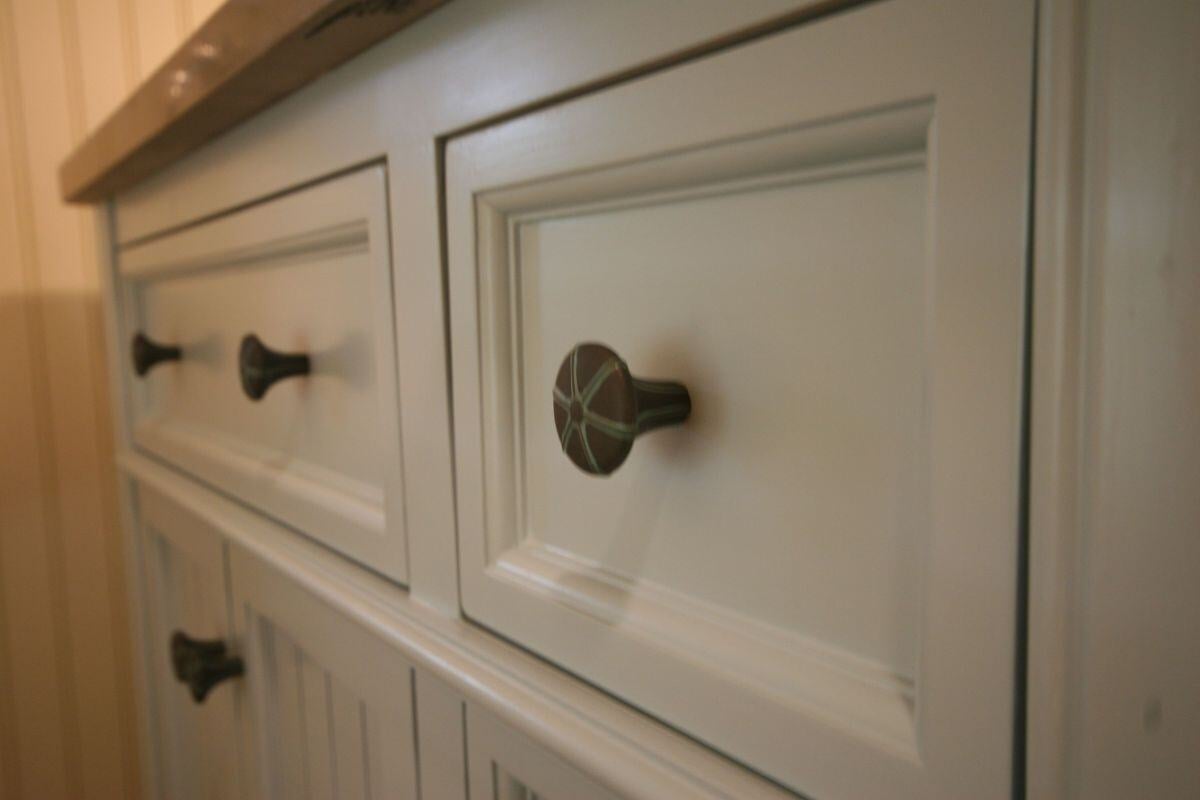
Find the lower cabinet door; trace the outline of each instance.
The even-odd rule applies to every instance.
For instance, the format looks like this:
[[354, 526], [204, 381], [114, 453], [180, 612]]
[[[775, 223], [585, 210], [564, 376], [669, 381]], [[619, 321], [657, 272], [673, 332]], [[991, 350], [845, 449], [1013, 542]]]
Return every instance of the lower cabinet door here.
[[250, 705], [246, 726], [254, 755], [255, 795], [286, 800], [384, 798], [400, 800], [417, 797], [412, 668], [387, 644], [263, 560], [234, 544], [230, 555], [235, 626], [246, 653]]
[[[207, 798], [218, 800], [239, 796], [240, 774], [237, 719], [243, 702], [243, 689], [237, 673], [238, 655], [232, 650], [224, 565], [224, 546], [220, 533], [170, 499], [141, 484], [137, 491], [147, 603], [149, 679], [152, 696], [154, 753], [157, 761], [157, 796], [177, 800]], [[189, 686], [176, 674], [186, 670], [195, 686]]]
[[469, 800], [617, 800], [619, 796], [598, 785], [580, 771], [517, 731], [512, 729], [491, 713], [481, 707], [468, 703], [466, 725], [469, 784]]

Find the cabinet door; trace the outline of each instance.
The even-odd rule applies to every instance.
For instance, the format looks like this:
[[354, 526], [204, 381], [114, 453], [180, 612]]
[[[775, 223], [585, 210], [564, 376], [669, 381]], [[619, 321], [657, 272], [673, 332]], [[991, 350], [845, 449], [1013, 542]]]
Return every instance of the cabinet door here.
[[387, 644], [250, 552], [235, 546], [231, 548], [232, 580], [236, 626], [246, 650], [248, 686], [252, 699], [249, 736], [254, 742], [258, 792], [264, 797], [285, 800], [336, 798], [341, 800], [417, 798], [412, 669]]
[[473, 704], [467, 704], [466, 719], [469, 800], [619, 800], [618, 796], [597, 784], [571, 765], [555, 756], [524, 735], [510, 728], [488, 711]]
[[[1011, 793], [1018, 553], [1022, 367], [1034, 3], [1024, 0], [891, 0], [871, 4], [461, 136], [446, 147], [446, 184], [458, 514], [463, 607], [471, 617], [804, 794], [820, 798], [1008, 798]], [[633, 436], [663, 419], [655, 387], [629, 375], [684, 383], [690, 392], [691, 416], [678, 426]]]
[[171, 639], [178, 631], [198, 640], [220, 641], [232, 646], [230, 619], [228, 611], [223, 540], [219, 532], [165, 496], [144, 485], [137, 486], [137, 498], [147, 592], [148, 649], [152, 663], [150, 677], [153, 700], [154, 745], [159, 764], [159, 796], [181, 800], [198, 799], [225, 800], [239, 795], [239, 727], [237, 721], [243, 702], [242, 681], [234, 679], [215, 686], [202, 702], [195, 702], [187, 686], [177, 680], [172, 662]]

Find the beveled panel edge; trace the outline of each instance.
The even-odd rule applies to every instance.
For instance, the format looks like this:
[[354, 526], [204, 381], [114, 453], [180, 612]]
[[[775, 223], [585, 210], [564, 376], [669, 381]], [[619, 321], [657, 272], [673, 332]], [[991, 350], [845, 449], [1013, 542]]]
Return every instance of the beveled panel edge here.
[[[608, 624], [678, 660], [774, 704], [797, 710], [852, 736], [875, 743], [908, 762], [920, 764], [917, 679], [797, 631], [783, 631], [726, 608], [644, 581], [638, 581], [527, 537], [525, 472], [524, 367], [517, 343], [522, 341], [523, 305], [514, 282], [520, 273], [514, 228], [525, 223], [671, 201], [929, 166], [930, 130], [937, 106], [931, 97], [916, 95], [894, 103], [795, 123], [684, 148], [668, 148], [627, 160], [589, 162], [572, 170], [501, 169], [499, 175], [477, 173], [469, 195], [475, 221], [478, 341], [484, 356], [480, 371], [484, 466], [486, 576], [544, 600]], [[581, 665], [554, 656], [482, 615], [467, 618], [518, 641], [570, 671], [586, 674]], [[677, 718], [609, 685], [616, 696], [686, 730]]]
[[94, 203], [129, 188], [395, 32], [406, 27], [448, 0], [228, 0], [63, 161], [59, 169], [60, 194], [67, 203]]

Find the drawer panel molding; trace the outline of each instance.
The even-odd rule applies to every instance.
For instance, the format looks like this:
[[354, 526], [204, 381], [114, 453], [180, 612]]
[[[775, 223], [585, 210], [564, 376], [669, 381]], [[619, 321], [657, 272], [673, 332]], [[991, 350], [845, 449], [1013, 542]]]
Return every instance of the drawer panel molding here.
[[[407, 566], [391, 263], [384, 167], [376, 165], [119, 251], [118, 262], [126, 336], [138, 334], [179, 347], [179, 358], [161, 364], [141, 377], [126, 368], [134, 442], [140, 447], [401, 582], [407, 581]], [[245, 395], [238, 349], [252, 335], [274, 350], [306, 355], [309, 372], [274, 383], [255, 400]]]
[[[1022, 349], [1033, 5], [979, 0], [946, 8], [924, 0], [899, 0], [864, 7], [452, 139], [445, 156], [461, 596], [466, 615], [806, 795], [870, 798], [1005, 797], [1011, 778]], [[554, 395], [563, 356], [580, 342], [604, 343], [639, 374], [676, 380], [691, 394], [691, 416], [643, 438], [607, 478], [576, 468], [560, 439], [564, 401]]]

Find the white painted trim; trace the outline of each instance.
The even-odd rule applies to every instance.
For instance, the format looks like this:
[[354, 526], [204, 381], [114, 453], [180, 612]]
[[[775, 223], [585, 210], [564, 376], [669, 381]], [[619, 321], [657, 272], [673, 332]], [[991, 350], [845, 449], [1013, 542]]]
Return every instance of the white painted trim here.
[[[147, 645], [146, 584], [143, 569], [142, 537], [138, 534], [135, 489], [131, 482], [119, 479], [116, 487], [119, 519], [121, 527], [121, 545], [128, 603], [128, 616], [133, 651], [130, 655], [134, 692], [136, 739], [138, 749], [141, 791], [145, 794], [161, 793], [160, 758], [157, 739], [153, 734], [156, 711], [151, 685], [152, 665], [148, 662], [152, 651]], [[106, 205], [96, 216], [97, 271], [99, 276], [101, 308], [104, 329], [115, 443], [117, 452], [130, 445], [131, 437], [127, 397], [123, 391], [124, 381], [117, 366], [123, 362], [118, 347], [119, 313], [117, 309], [115, 242], [111, 205]]]
[[794, 800], [795, 796], [683, 736], [468, 623], [448, 618], [413, 601], [404, 591], [384, 579], [365, 572], [332, 553], [199, 486], [147, 458], [126, 451], [118, 458], [123, 473], [130, 482], [145, 484], [202, 519], [267, 568], [276, 571], [388, 642], [412, 665], [451, 686], [464, 700], [476, 703], [628, 800], [651, 800], [697, 798], [739, 800]]
[[1078, 483], [1080, 478], [1083, 276], [1081, 223], [1083, 198], [1083, 0], [1040, 0], [1039, 21], [1034, 197], [1032, 384], [1030, 472], [1026, 768], [1027, 796], [1030, 800], [1064, 800], [1071, 797], [1070, 767], [1071, 665], [1075, 657], [1076, 573], [1079, 554]]

